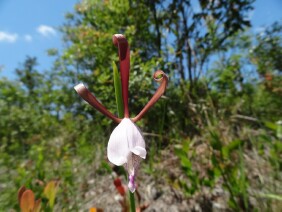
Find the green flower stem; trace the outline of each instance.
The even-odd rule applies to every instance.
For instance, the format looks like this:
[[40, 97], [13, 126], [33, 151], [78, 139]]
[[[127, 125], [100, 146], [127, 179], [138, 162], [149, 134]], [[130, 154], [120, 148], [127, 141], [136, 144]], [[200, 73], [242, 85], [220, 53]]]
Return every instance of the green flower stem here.
[[133, 193], [129, 191], [130, 199], [130, 211], [132, 212], [136, 212], [135, 201], [134, 193]]

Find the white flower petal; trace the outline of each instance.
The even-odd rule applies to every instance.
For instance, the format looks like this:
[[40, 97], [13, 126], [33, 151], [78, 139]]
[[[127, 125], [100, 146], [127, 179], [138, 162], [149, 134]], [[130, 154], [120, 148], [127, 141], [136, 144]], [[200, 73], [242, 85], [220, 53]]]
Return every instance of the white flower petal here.
[[122, 165], [128, 162], [128, 156], [133, 153], [138, 156], [144, 159], [146, 158], [145, 142], [140, 130], [139, 129], [129, 118], [124, 118], [119, 125], [115, 128], [110, 137], [107, 149], [107, 153], [109, 161], [118, 166]]
[[126, 129], [124, 125], [124, 124], [123, 120], [114, 130], [111, 135], [108, 143], [107, 150], [107, 155], [110, 162], [118, 166], [123, 165], [123, 164], [127, 163], [127, 157], [130, 152], [127, 141]]
[[124, 120], [127, 131], [127, 138], [130, 151], [144, 159], [146, 158], [145, 142], [142, 134], [140, 129], [129, 119], [126, 118], [122, 120]]
[[124, 165], [127, 170], [129, 177], [128, 187], [131, 192], [134, 192], [136, 187], [135, 182], [135, 178], [137, 175], [139, 167], [141, 160], [146, 158], [146, 154], [145, 143], [144, 139], [140, 130], [129, 118], [124, 118], [119, 125], [115, 128], [110, 137], [107, 149], [107, 153], [109, 161], [117, 166]]
[[139, 146], [134, 147], [132, 150], [131, 148], [131, 152], [135, 154], [136, 155], [137, 155], [142, 158], [145, 159], [146, 157], [146, 150], [143, 148]]

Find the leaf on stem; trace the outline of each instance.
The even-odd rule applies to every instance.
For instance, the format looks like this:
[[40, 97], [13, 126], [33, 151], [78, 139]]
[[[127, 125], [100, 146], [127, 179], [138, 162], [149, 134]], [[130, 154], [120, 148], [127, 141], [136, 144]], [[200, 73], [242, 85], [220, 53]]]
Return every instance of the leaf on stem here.
[[118, 113], [118, 117], [122, 118], [123, 116], [124, 118], [124, 107], [123, 103], [122, 94], [121, 82], [120, 75], [119, 73], [116, 65], [115, 62], [112, 62], [114, 75], [114, 83], [115, 93], [117, 108]]

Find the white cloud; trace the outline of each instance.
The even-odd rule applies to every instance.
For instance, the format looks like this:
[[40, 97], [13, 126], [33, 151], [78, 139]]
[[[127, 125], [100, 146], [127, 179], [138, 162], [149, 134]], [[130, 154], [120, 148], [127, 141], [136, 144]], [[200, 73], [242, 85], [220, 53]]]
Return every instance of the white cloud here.
[[266, 28], [264, 27], [256, 27], [255, 29], [254, 27], [254, 32], [260, 34], [258, 35], [263, 36], [265, 34]]
[[46, 37], [53, 36], [57, 35], [56, 34], [56, 32], [54, 28], [46, 25], [41, 25], [37, 28], [37, 32]]
[[31, 42], [33, 38], [32, 37], [32, 36], [28, 34], [24, 36], [24, 40], [27, 42]]
[[15, 33], [11, 34], [13, 33], [11, 33], [0, 31], [0, 42], [7, 42], [12, 43], [16, 42], [17, 38], [18, 40], [18, 35]]
[[254, 29], [256, 33], [257, 32], [263, 32], [267, 29], [266, 28], [261, 26], [262, 27], [257, 27]]

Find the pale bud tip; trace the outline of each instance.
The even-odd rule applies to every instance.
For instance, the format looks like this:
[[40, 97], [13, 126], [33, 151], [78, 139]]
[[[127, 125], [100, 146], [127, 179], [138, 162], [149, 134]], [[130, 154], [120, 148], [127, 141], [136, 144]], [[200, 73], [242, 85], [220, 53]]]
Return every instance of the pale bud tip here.
[[128, 187], [131, 193], [134, 193], [135, 191], [135, 187], [130, 181], [128, 184]]
[[80, 90], [85, 88], [84, 84], [83, 83], [79, 83], [79, 84], [74, 87], [74, 88], [76, 91], [77, 92], [81, 91]]
[[132, 194], [133, 192], [134, 194], [135, 188], [136, 190], [134, 179], [135, 178], [134, 175], [129, 175], [129, 180], [128, 187]]

